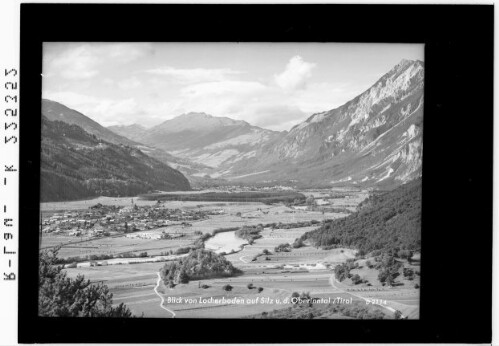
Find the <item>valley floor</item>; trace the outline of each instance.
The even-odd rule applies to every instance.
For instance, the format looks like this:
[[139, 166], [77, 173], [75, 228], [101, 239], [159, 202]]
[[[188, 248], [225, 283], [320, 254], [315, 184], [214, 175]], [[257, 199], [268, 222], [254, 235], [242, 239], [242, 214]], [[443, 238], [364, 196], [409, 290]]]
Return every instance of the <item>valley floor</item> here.
[[[210, 233], [215, 229], [274, 223], [287, 223], [345, 217], [347, 213], [332, 213], [295, 209], [281, 205], [266, 205], [259, 203], [230, 203], [169, 201], [164, 203], [164, 208], [199, 209], [224, 209], [224, 214], [210, 215], [209, 219], [191, 222], [192, 226], [173, 225], [149, 231], [183, 236], [173, 239], [142, 239], [122, 237], [105, 237], [78, 243], [70, 237], [59, 235], [42, 235], [42, 249], [62, 243], [66, 244], [59, 251], [60, 257], [147, 252], [147, 257], [142, 259], [97, 261], [95, 266], [78, 265], [78, 267], [65, 269], [70, 277], [81, 274], [93, 282], [103, 282], [111, 289], [114, 304], [124, 303], [138, 316], [165, 318], [245, 318], [277, 309], [283, 309], [293, 305], [289, 300], [293, 292], [307, 292], [314, 298], [359, 302], [366, 304], [366, 299], [386, 300], [378, 308], [389, 316], [393, 316], [393, 311], [398, 310], [410, 318], [419, 318], [419, 290], [414, 288], [414, 282], [387, 289], [375, 283], [377, 273], [358, 269], [360, 275], [369, 279], [372, 284], [371, 288], [353, 285], [349, 280], [339, 283], [334, 279], [334, 266], [355, 257], [355, 249], [342, 249], [320, 250], [309, 245], [286, 252], [275, 252], [274, 248], [280, 244], [291, 243], [307, 231], [314, 230], [316, 226], [284, 229], [265, 228], [251, 246], [228, 234], [206, 247], [219, 252], [227, 252], [226, 258], [243, 271], [243, 275], [227, 278], [192, 281], [187, 284], [181, 284], [172, 289], [165, 287], [158, 278], [158, 273], [163, 263], [151, 261], [169, 261], [179, 256], [164, 256], [165, 252], [173, 251], [193, 244], [199, 237], [200, 233]], [[42, 212], [85, 209], [97, 203], [116, 205], [129, 205], [130, 198], [101, 198], [87, 201], [42, 204]], [[328, 200], [334, 207], [354, 209], [368, 194], [363, 191], [350, 192], [347, 197]], [[307, 196], [313, 195], [318, 202], [328, 196], [328, 191], [306, 191]], [[228, 293], [222, 287], [228, 284], [234, 287]], [[135, 203], [155, 203], [136, 199]], [[269, 255], [261, 255], [264, 250], [268, 250]]]

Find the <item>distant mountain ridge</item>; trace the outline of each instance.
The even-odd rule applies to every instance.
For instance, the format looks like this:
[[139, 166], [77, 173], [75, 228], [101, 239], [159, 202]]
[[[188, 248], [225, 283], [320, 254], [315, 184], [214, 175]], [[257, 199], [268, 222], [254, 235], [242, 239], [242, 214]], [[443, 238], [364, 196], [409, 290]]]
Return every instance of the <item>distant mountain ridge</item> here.
[[[136, 139], [140, 136], [141, 142], [147, 145], [161, 149], [174, 155], [212, 168], [213, 172], [224, 170], [235, 162], [254, 156], [258, 147], [280, 135], [280, 133], [255, 126], [241, 120], [235, 120], [225, 117], [217, 117], [202, 113], [192, 113], [183, 114], [144, 131], [140, 131], [135, 127], [110, 127], [110, 129], [121, 135]], [[199, 177], [205, 174], [200, 172]]]
[[108, 126], [107, 129], [119, 135], [127, 138], [134, 141], [140, 142], [141, 139], [146, 132], [147, 130], [144, 126], [137, 124], [132, 124], [130, 125], [118, 125]]
[[41, 172], [41, 202], [54, 201], [75, 200], [85, 198], [101, 196], [134, 196], [156, 190], [172, 191], [185, 190], [190, 190], [190, 185], [187, 179], [178, 171], [146, 155], [136, 148], [105, 141], [87, 132], [77, 125], [59, 121], [51, 121], [42, 115]]

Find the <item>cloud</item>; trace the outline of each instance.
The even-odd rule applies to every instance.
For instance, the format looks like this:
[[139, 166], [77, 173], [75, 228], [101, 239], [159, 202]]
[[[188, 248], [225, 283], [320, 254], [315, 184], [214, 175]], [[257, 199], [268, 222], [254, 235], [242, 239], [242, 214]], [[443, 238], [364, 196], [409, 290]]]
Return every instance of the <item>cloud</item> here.
[[311, 71], [317, 64], [305, 62], [301, 56], [295, 56], [290, 59], [284, 71], [280, 74], [274, 76], [274, 80], [278, 86], [286, 90], [304, 89], [306, 85], [306, 80], [311, 77]]
[[[316, 111], [324, 110], [323, 106], [329, 107], [331, 103], [324, 105], [324, 103], [314, 104], [317, 100], [312, 98], [310, 92], [303, 90], [299, 90], [291, 95], [280, 87], [253, 81], [222, 81], [196, 84], [184, 87], [181, 92], [176, 104], [172, 106], [171, 111], [179, 114], [191, 111], [202, 111], [217, 116], [225, 116], [246, 121], [251, 124], [271, 129], [280, 130], [288, 129], [308, 116], [304, 109]], [[313, 91], [323, 95], [327, 93], [321, 88], [330, 88], [330, 85], [311, 86]]]
[[[134, 73], [131, 77], [117, 72], [99, 75], [99, 78], [83, 78], [90, 73], [100, 73], [102, 61], [122, 62], [138, 59], [145, 54], [153, 54], [144, 46], [120, 44], [112, 47], [93, 45], [64, 46], [64, 53], [50, 57], [50, 63], [57, 62], [62, 68], [57, 69], [53, 66], [50, 72], [65, 73], [65, 78], [44, 80], [44, 97], [61, 103], [79, 111], [105, 126], [137, 123], [147, 126], [152, 126], [187, 112], [205, 112], [214, 116], [224, 116], [246, 121], [250, 124], [276, 130], [288, 130], [314, 113], [330, 110], [346, 102], [358, 94], [358, 88], [345, 84], [326, 82], [314, 82], [310, 77], [316, 64], [304, 61], [300, 56], [292, 56], [280, 74], [269, 73], [265, 76], [255, 75], [229, 68], [177, 68], [170, 66], [146, 70], [143, 74]], [[141, 67], [134, 70], [144, 72], [143, 61], [136, 61]], [[131, 64], [122, 70], [127, 71], [136, 65]], [[245, 78], [239, 79], [243, 73]], [[73, 64], [68, 63], [73, 58]], [[117, 64], [120, 70], [122, 65]]]
[[139, 123], [141, 119], [136, 116], [144, 113], [134, 98], [130, 98], [117, 100], [95, 97], [69, 91], [57, 92], [44, 91], [43, 97], [60, 103], [70, 108], [74, 109], [91, 118], [104, 126], [108, 126], [118, 124], [122, 124]]
[[225, 68], [223, 69], [207, 69], [203, 68], [185, 69], [176, 68], [168, 66], [159, 68], [146, 70], [145, 72], [152, 74], [171, 78], [171, 80], [181, 83], [185, 83], [187, 84], [227, 80], [232, 76], [241, 74], [245, 72]]
[[66, 51], [59, 56], [52, 60], [50, 66], [51, 66], [50, 71], [46, 74], [54, 74], [56, 69], [62, 77], [68, 79], [87, 79], [95, 76], [98, 72], [95, 68], [99, 60], [86, 46], [81, 46]]
[[263, 84], [259, 82], [247, 81], [222, 81], [218, 82], [199, 83], [185, 87], [181, 90], [181, 94], [186, 97], [191, 97], [189, 98], [206, 96], [210, 97], [230, 94], [234, 96], [238, 95], [245, 96], [265, 91], [268, 88]]
[[128, 90], [135, 89], [142, 86], [142, 82], [135, 77], [131, 77], [118, 82], [118, 87], [122, 88], [120, 89]]
[[48, 43], [43, 46], [48, 51], [44, 55], [44, 75], [52, 76], [57, 75], [65, 79], [72, 80], [83, 80], [92, 78], [99, 74], [101, 67], [110, 61], [114, 63], [128, 63], [154, 51], [150, 44], [121, 43], [107, 44], [100, 43], [66, 44], [62, 51], [53, 52], [53, 48], [59, 48], [59, 44], [54, 44]]

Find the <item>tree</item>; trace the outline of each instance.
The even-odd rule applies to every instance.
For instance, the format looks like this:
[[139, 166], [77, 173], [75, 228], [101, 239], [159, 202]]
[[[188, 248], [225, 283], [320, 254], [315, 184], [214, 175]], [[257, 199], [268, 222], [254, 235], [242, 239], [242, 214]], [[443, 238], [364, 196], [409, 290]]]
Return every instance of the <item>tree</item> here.
[[179, 273], [178, 278], [178, 283], [188, 283], [189, 281], [189, 277], [185, 271], [183, 270], [182, 269]]
[[316, 204], [317, 204], [313, 195], [310, 195], [306, 200], [306, 204], [309, 206], [316, 206]]
[[361, 282], [362, 282], [362, 281], [359, 275], [358, 274], [354, 274], [356, 275], [353, 275], [351, 279], [354, 284], [356, 285]]
[[49, 317], [133, 317], [131, 312], [123, 303], [113, 308], [112, 295], [107, 286], [101, 283], [96, 285], [92, 284], [81, 275], [79, 275], [74, 279], [68, 278], [66, 272], [63, 271], [63, 266], [57, 265], [57, 250], [52, 251], [45, 251], [40, 254], [39, 275], [39, 291], [38, 310], [40, 316]]
[[401, 319], [402, 315], [402, 313], [398, 310], [397, 309], [394, 313], [394, 319], [399, 320], [397, 319]]
[[253, 289], [254, 287], [252, 283], [249, 283], [247, 286], [248, 289]]
[[312, 302], [312, 297], [310, 296], [310, 292], [302, 292], [299, 298], [302, 303], [310, 307], [313, 305]]
[[299, 248], [304, 246], [303, 240], [301, 238], [297, 238], [293, 244], [293, 248]]
[[262, 287], [258, 287], [258, 291], [259, 293], [263, 291], [263, 288]]
[[392, 286], [395, 281], [393, 276], [392, 274], [388, 274], [386, 277], [386, 283], [390, 286]]
[[227, 284], [222, 287], [225, 291], [231, 291], [233, 287], [229, 284]]

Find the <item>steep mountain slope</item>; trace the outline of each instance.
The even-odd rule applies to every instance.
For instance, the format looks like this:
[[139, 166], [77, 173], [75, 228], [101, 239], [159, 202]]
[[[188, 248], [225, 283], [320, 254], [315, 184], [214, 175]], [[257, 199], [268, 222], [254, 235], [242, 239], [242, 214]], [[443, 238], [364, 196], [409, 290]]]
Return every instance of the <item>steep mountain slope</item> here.
[[[277, 141], [267, 143], [257, 151], [255, 158], [238, 163], [227, 175], [234, 176], [243, 176], [243, 180], [295, 180], [308, 184], [335, 184], [354, 183], [370, 185], [397, 185], [415, 178], [421, 175], [422, 155], [422, 138], [424, 67], [422, 62], [418, 61], [403, 60], [380, 79], [368, 90], [339, 108], [313, 115], [304, 122], [296, 126], [288, 133]], [[251, 171], [259, 174], [248, 175]]]
[[88, 117], [77, 111], [67, 107], [57, 102], [46, 99], [42, 99], [42, 115], [46, 117], [48, 120], [55, 121], [61, 121], [70, 124], [77, 125], [87, 132], [96, 136], [108, 142], [116, 144], [121, 144], [133, 146], [137, 144], [137, 143], [125, 137], [119, 135], [107, 129]]
[[422, 182], [419, 178], [380, 195], [375, 195], [364, 201], [357, 212], [345, 218], [334, 220], [327, 222], [317, 229], [306, 233], [302, 236], [302, 240], [308, 240], [316, 246], [326, 248], [341, 246], [353, 247], [367, 253], [374, 250], [382, 250], [387, 251], [392, 250], [396, 252], [401, 249], [420, 250], [421, 244], [421, 204]]
[[54, 201], [71, 200], [99, 196], [133, 196], [153, 190], [175, 191], [180, 190], [190, 190], [189, 182], [180, 172], [146, 155], [136, 148], [111, 143], [98, 138], [76, 125], [71, 125], [61, 121], [51, 121], [42, 115], [41, 172], [41, 201]]
[[143, 142], [148, 145], [163, 149], [174, 155], [214, 168], [219, 172], [229, 169], [235, 162], [255, 156], [257, 149], [263, 144], [280, 135], [280, 133], [253, 126], [245, 122], [222, 117], [216, 117], [202, 113], [188, 113], [166, 121], [148, 130], [143, 136]]

